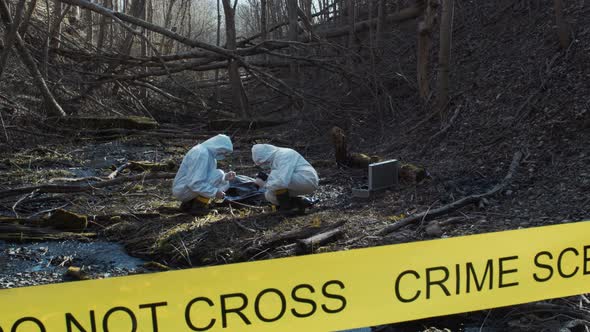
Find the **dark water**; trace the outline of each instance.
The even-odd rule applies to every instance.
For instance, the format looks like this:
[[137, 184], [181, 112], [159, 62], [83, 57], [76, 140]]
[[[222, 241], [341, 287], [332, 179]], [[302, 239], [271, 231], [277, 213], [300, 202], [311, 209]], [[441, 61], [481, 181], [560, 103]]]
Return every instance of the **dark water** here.
[[83, 242], [75, 241], [43, 242], [26, 244], [18, 243], [9, 243], [0, 241], [0, 288], [9, 288], [59, 282], [64, 281], [64, 274], [69, 266], [81, 267], [91, 278], [105, 278], [124, 275], [137, 271], [145, 261], [127, 255], [122, 245], [108, 242]]

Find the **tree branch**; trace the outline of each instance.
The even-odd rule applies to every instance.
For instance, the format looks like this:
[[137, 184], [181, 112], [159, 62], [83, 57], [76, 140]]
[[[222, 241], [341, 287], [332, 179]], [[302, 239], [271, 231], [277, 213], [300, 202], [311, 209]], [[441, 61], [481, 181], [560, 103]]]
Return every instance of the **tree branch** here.
[[116, 12], [112, 10], [90, 2], [86, 0], [59, 0], [60, 2], [73, 5], [113, 18], [117, 18], [123, 21], [139, 26], [143, 28], [160, 34], [186, 45], [203, 49], [232, 59], [236, 58], [235, 53], [223, 48], [215, 46], [202, 42], [185, 37], [177, 33], [159, 26], [147, 22], [143, 20], [120, 12]]

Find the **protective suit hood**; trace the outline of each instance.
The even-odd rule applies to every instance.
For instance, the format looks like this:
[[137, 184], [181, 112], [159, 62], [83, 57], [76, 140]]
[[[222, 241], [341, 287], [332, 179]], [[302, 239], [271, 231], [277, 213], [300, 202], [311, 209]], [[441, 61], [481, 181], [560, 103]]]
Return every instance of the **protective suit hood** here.
[[267, 163], [271, 163], [273, 160], [274, 154], [278, 151], [278, 147], [268, 144], [255, 144], [252, 148], [252, 158], [256, 165], [261, 165]]
[[214, 156], [215, 159], [220, 160], [224, 159], [226, 155], [232, 154], [233, 150], [233, 145], [230, 138], [227, 135], [219, 134], [200, 144], [204, 147]]

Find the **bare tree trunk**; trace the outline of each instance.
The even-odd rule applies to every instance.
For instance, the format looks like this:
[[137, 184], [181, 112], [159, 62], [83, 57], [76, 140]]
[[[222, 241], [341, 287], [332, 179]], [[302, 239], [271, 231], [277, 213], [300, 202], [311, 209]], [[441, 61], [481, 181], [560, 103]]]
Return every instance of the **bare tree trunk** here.
[[188, 37], [191, 38], [192, 38], [192, 1], [189, 1], [188, 4]]
[[378, 14], [377, 35], [377, 44], [381, 46], [381, 44], [385, 38], [385, 32], [387, 23], [386, 20], [387, 13], [386, 0], [379, 0], [378, 7]]
[[4, 48], [0, 50], [0, 79], [5, 67], [13, 45], [15, 41], [22, 19], [23, 13], [25, 6], [25, 0], [20, 0], [17, 5], [15, 13], [15, 17], [9, 29], [6, 30], [4, 41]]
[[307, 3], [306, 14], [312, 24], [313, 24], [313, 0], [307, 0]]
[[[151, 24], [153, 23], [153, 15], [154, 13], [153, 0], [147, 0], [146, 7], [147, 12], [146, 17], [147, 22]], [[152, 39], [153, 34], [151, 31], [146, 29], [146, 36], [149, 42], [153, 44], [153, 37]], [[146, 51], [146, 55], [148, 55], [148, 56], [152, 54], [151, 49], [147, 49]]]
[[565, 49], [570, 45], [570, 40], [567, 25], [563, 15], [562, 4], [562, 0], [554, 0], [554, 7], [556, 19], [556, 23], [558, 31], [558, 35], [561, 48]]
[[418, 30], [417, 65], [417, 78], [420, 96], [423, 100], [427, 99], [430, 92], [429, 86], [428, 63], [428, 58], [430, 47], [430, 39], [429, 32], [425, 26], [425, 22], [419, 22]]
[[[143, 15], [145, 14], [145, 0], [134, 0], [131, 5], [130, 11], [130, 15], [137, 18], [144, 19]], [[120, 46], [123, 54], [129, 55], [132, 49], [133, 43], [133, 39], [134, 35], [130, 32], [127, 32], [125, 37]]]
[[261, 37], [264, 42], [268, 39], [268, 34], [267, 13], [267, 0], [261, 0], [261, 11], [260, 15], [261, 33]]
[[[271, 16], [273, 19], [273, 24], [275, 24], [281, 22], [282, 20], [283, 15], [281, 15], [282, 0], [272, 0], [272, 4], [270, 7], [271, 11], [270, 9]], [[282, 39], [283, 33], [283, 29], [276, 29], [273, 38], [276, 39]]]
[[429, 1], [425, 9], [423, 19], [418, 24], [418, 39], [417, 62], [417, 78], [420, 96], [423, 100], [427, 99], [430, 93], [428, 69], [431, 40], [431, 33], [434, 25], [436, 5], [437, 1]]
[[[440, 28], [440, 45], [439, 54], [437, 92], [438, 92], [437, 99], [437, 107], [441, 110], [446, 107], [448, 101], [449, 89], [449, 72], [452, 37], [453, 5], [453, 0], [442, 0], [442, 14]], [[445, 118], [444, 112], [440, 112]]]
[[[108, 32], [107, 28], [108, 29], [110, 28], [112, 21], [112, 19], [104, 15], [102, 15], [100, 19], [99, 29], [97, 39], [97, 48], [101, 53], [103, 46], [104, 48], [104, 42]], [[110, 8], [109, 9], [113, 7], [112, 0], [104, 0], [102, 5], [106, 8]], [[90, 10], [87, 11], [91, 12]]]
[[[51, 93], [39, 71], [34, 60], [28, 51], [18, 31], [15, 36], [16, 48], [22, 62], [27, 68], [33, 78], [33, 80], [44, 97], [46, 108], [48, 115], [60, 117], [66, 115]], [[0, 0], [0, 16], [6, 29], [9, 30], [12, 23], [8, 6], [5, 0]]]
[[[142, 57], [146, 57], [147, 55], [147, 46], [148, 48], [147, 41], [147, 31], [145, 28], [141, 28], [141, 35], [145, 37], [144, 39], [141, 39], [140, 44], [140, 53]], [[139, 18], [143, 20], [146, 20], [146, 0], [142, 0], [143, 4], [142, 8], [139, 9], [140, 13]]]
[[[147, 29], [143, 28], [141, 28], [141, 34], [144, 38], [143, 37], [140, 41], [140, 53], [142, 57], [146, 57], [147, 55], [147, 50], [148, 46], [147, 41]], [[143, 19], [141, 20], [146, 20], [147, 15], [146, 14], [147, 7], [145, 2], [150, 0], [142, 0], [143, 3], [140, 9], [140, 14], [139, 18]], [[146, 87], [141, 87], [140, 90], [140, 96], [144, 99], [148, 97], [148, 91]], [[147, 67], [143, 67], [141, 71], [147, 72]]]
[[[176, 26], [180, 27], [178, 32], [182, 34], [185, 26], [185, 22], [187, 18], [189, 12], [188, 9], [190, 2], [191, 1], [188, 1], [182, 0], [176, 20], [174, 25], [176, 28]], [[184, 45], [177, 43], [176, 46], [176, 52], [179, 52], [183, 49], [181, 49]], [[188, 35], [190, 39], [190, 33], [184, 33], [184, 35]], [[179, 18], [180, 15], [180, 20]]]
[[[268, 40], [268, 30], [267, 15], [268, 9], [267, 0], [261, 0], [260, 17], [260, 23], [261, 37], [262, 41], [264, 41]], [[267, 54], [263, 54], [263, 60], [265, 63], [269, 60]]]
[[[172, 10], [176, 0], [170, 0], [168, 7], [165, 14], [164, 21], [164, 28], [168, 29], [170, 26], [172, 19]], [[167, 40], [165, 36], [162, 36], [161, 39], [160, 46], [161, 44], [160, 51], [162, 53], [166, 54], [169, 47], [170, 46], [168, 45], [172, 43], [172, 41]]]
[[349, 49], [353, 47], [354, 43], [354, 26], [355, 22], [354, 7], [354, 0], [348, 0], [348, 1], [346, 5], [348, 8], [348, 47]]
[[51, 28], [55, 30], [53, 37], [52, 35], [49, 44], [50, 48], [54, 48], [55, 49], [59, 48], [61, 41], [61, 21], [63, 20], [62, 15], [62, 6], [59, 0], [53, 0], [54, 11], [53, 17], [54, 23]]
[[[216, 46], [220, 47], [221, 18], [220, 4], [220, 0], [217, 0], [217, 25], [216, 42]], [[215, 69], [215, 81], [216, 85], [215, 94], [215, 98], [218, 99], [219, 97], [219, 85], [217, 84], [219, 80], [219, 69]]]
[[47, 63], [49, 55], [48, 53], [51, 40], [51, 13], [50, 4], [49, 0], [45, 0], [46, 14], [46, 36], [43, 47], [42, 59], [41, 68], [41, 72], [44, 78], [47, 79]]
[[47, 37], [45, 46], [43, 54], [42, 67], [42, 73], [44, 78], [48, 80], [48, 67], [50, 62], [53, 62], [56, 54], [56, 52], [49, 52], [50, 48], [54, 49], [58, 49], [60, 47], [61, 39], [61, 26], [62, 22], [65, 17], [71, 6], [69, 4], [62, 10], [61, 2], [58, 0], [53, 1], [58, 3], [54, 5], [54, 15], [53, 22], [49, 23], [49, 28], [47, 32]]
[[[86, 30], [86, 43], [87, 43], [91, 45], [93, 44], [94, 37], [93, 30], [93, 15], [92, 11], [86, 9], [85, 14], [85, 20], [87, 25]], [[78, 8], [80, 7], [75, 7]]]
[[35, 11], [36, 5], [37, 0], [31, 0], [27, 9], [27, 11], [24, 18], [18, 31], [21, 35], [21, 36], [25, 34], [26, 30], [28, 27], [30, 19], [31, 18], [34, 11]]
[[[59, 4], [54, 7], [53, 21], [50, 25], [48, 20], [48, 26], [47, 37], [44, 50], [43, 48], [43, 58], [41, 63], [42, 69], [43, 78], [48, 79], [49, 72], [48, 74], [49, 63], [54, 61], [56, 52], [49, 52], [49, 48], [58, 49], [61, 44], [61, 24], [70, 9], [71, 5], [66, 5], [66, 7], [62, 9], [61, 2], [58, 0], [54, 0]], [[47, 15], [49, 18], [49, 6], [47, 9]], [[48, 2], [44, 2], [47, 4]]]
[[[353, 47], [355, 43], [355, 11], [354, 0], [349, 0], [347, 1], [348, 13], [347, 17], [348, 23], [348, 48], [350, 51]], [[352, 56], [348, 58], [352, 60]], [[350, 67], [353, 63], [349, 63]]]
[[[249, 119], [250, 113], [248, 101], [241, 79], [239, 69], [239, 64], [234, 60], [229, 60], [228, 72], [232, 87], [233, 102], [234, 106], [238, 108], [240, 112], [240, 116], [244, 119]], [[231, 0], [222, 0], [225, 16], [226, 38], [226, 44], [228, 49], [233, 51], [237, 49], [236, 42], [235, 9], [230, 2]]]
[[[113, 20], [111, 20], [109, 32], [110, 32], [110, 38], [108, 39], [109, 49], [113, 49], [116, 40], [115, 38], [121, 33], [119, 32], [123, 29], [119, 25], [113, 24]], [[117, 12], [119, 11], [119, 0], [110, 0], [111, 2], [111, 6], [110, 8]]]
[[[134, 35], [130, 31], [126, 31], [125, 38], [121, 42], [119, 49], [122, 54], [126, 55], [130, 55], [133, 47]], [[145, 11], [145, 0], [134, 0], [131, 5], [130, 11], [130, 15], [137, 18], [143, 19], [142, 15]], [[107, 70], [107, 72], [115, 69], [119, 66], [120, 62], [116, 62], [111, 64]], [[120, 85], [117, 84], [113, 86], [112, 92], [114, 96], [119, 92]]]
[[77, 6], [76, 6], [72, 9], [71, 18], [72, 16], [75, 22], [80, 22], [81, 20], [81, 8]]
[[[297, 0], [287, 0], [287, 7], [289, 22], [289, 33], [288, 31], [290, 41], [297, 41], [298, 33], [298, 18], [297, 9], [298, 7]], [[298, 69], [296, 61], [291, 61], [290, 68], [291, 78], [294, 82], [298, 80]], [[293, 55], [295, 53], [295, 49], [292, 46], [291, 50]]]
[[[380, 97], [380, 86], [376, 67], [375, 50], [376, 33], [373, 25], [370, 25], [369, 30], [369, 53], [371, 66], [371, 70], [373, 81], [374, 91], [373, 91], [375, 103], [375, 110], [377, 114], [377, 118], [380, 124], [380, 131], [379, 133], [382, 137], [384, 130], [384, 117], [381, 99]], [[369, 20], [373, 19], [375, 12], [374, 5], [373, 7], [374, 2], [370, 1], [368, 6]]]

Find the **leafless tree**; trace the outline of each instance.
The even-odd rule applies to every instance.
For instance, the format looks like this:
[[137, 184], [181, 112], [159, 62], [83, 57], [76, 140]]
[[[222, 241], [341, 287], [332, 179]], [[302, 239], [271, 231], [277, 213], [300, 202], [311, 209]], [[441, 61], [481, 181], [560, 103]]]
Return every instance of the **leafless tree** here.
[[[248, 101], [241, 78], [239, 68], [239, 64], [236, 60], [230, 59], [229, 61], [228, 70], [229, 78], [231, 82], [234, 107], [237, 107], [240, 113], [241, 117], [245, 119], [249, 117], [250, 113]], [[232, 51], [237, 49], [236, 42], [235, 10], [235, 8], [230, 2], [230, 0], [222, 0], [225, 16], [226, 42], [226, 46], [228, 50]]]

